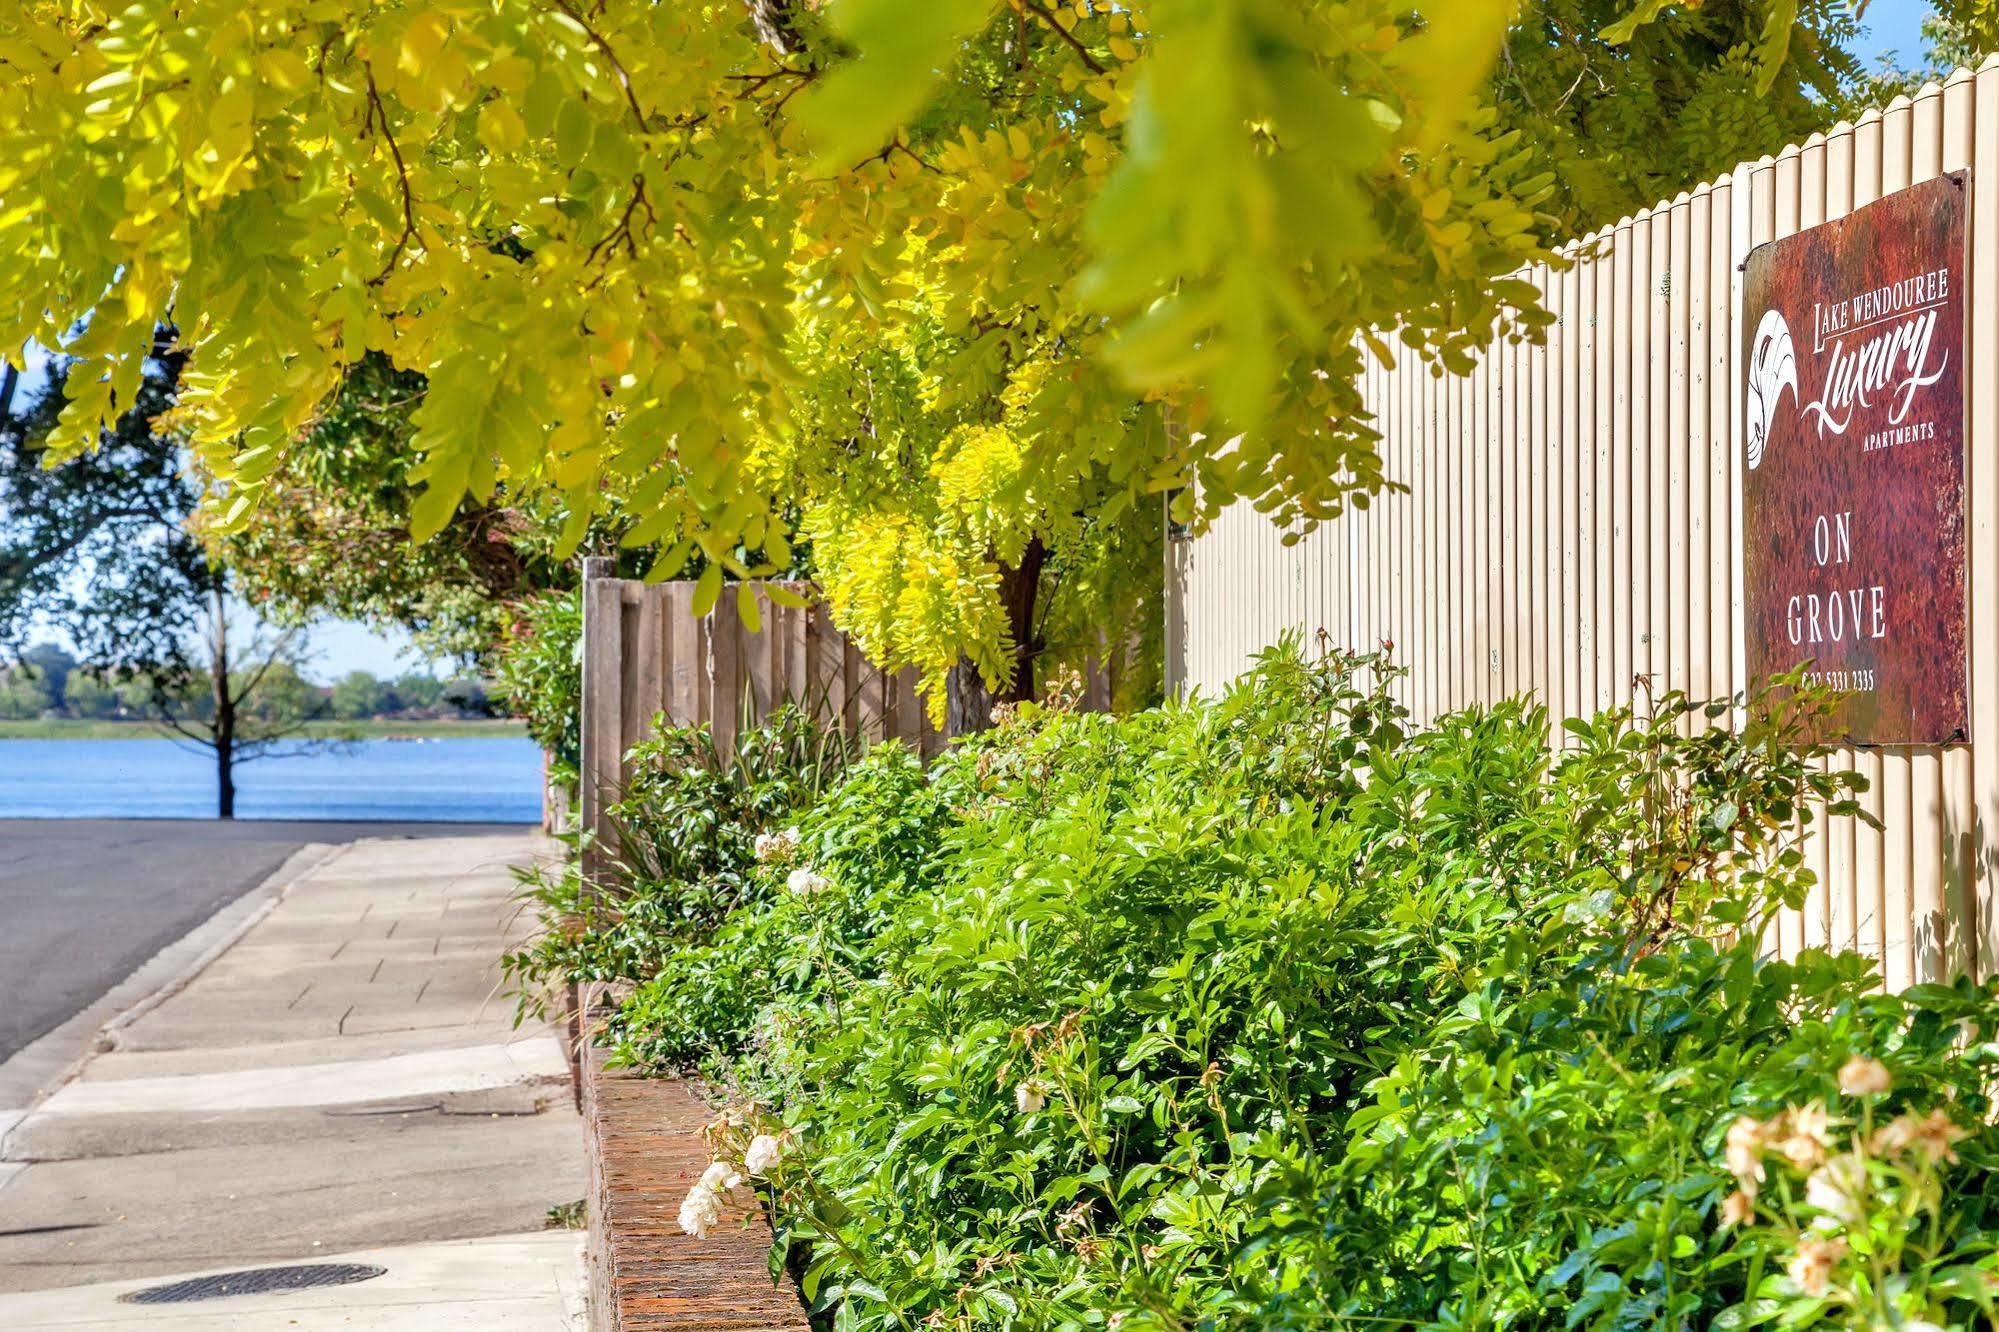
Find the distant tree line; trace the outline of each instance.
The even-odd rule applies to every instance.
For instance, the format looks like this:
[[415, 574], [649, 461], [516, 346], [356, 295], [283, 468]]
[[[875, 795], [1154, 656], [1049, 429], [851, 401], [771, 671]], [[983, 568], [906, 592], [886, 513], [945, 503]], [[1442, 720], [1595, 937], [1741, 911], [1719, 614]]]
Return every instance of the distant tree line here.
[[385, 680], [364, 670], [355, 670], [341, 677], [327, 691], [333, 717], [345, 720], [381, 718], [420, 720], [481, 718], [495, 714], [485, 682], [475, 677], [459, 676], [442, 680], [427, 674], [410, 672]]
[[[328, 687], [302, 677], [295, 663], [278, 659], [232, 682], [242, 697], [244, 718], [268, 722], [304, 720], [459, 720], [493, 715], [485, 682], [473, 677], [440, 678], [416, 671], [385, 679], [366, 671], [351, 671]], [[169, 717], [206, 721], [215, 707], [208, 681], [188, 678], [163, 702], [155, 680], [94, 671], [58, 645], [38, 642], [10, 662], [0, 662], [0, 720], [68, 719], [164, 721]]]
[[[365, 678], [344, 680], [340, 695], [301, 676], [302, 645], [312, 614], [290, 614], [261, 587], [242, 585], [229, 559], [210, 542], [200, 515], [213, 481], [200, 471], [172, 420], [185, 358], [171, 327], [162, 325], [116, 420], [99, 431], [96, 449], [53, 468], [43, 447], [64, 401], [84, 384], [70, 380], [71, 358], [59, 354], [43, 361], [29, 384], [9, 360], [0, 360], [0, 716], [144, 720], [214, 760], [218, 817], [233, 818], [238, 765], [262, 757], [301, 753], [341, 741], [314, 723], [384, 716], [414, 720], [487, 715], [484, 686], [472, 680], [438, 682], [412, 676], [385, 683]], [[60, 633], [62, 656], [52, 657], [37, 631]], [[425, 641], [448, 656], [456, 652], [434, 634]]]

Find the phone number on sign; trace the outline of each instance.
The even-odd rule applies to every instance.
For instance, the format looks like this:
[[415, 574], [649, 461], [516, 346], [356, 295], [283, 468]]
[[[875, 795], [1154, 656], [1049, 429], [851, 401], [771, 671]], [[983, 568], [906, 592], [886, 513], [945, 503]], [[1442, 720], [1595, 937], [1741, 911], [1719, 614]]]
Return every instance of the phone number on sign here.
[[1870, 668], [1850, 670], [1820, 671], [1807, 672], [1804, 677], [1807, 684], [1827, 686], [1838, 691], [1870, 691], [1876, 688], [1876, 671]]

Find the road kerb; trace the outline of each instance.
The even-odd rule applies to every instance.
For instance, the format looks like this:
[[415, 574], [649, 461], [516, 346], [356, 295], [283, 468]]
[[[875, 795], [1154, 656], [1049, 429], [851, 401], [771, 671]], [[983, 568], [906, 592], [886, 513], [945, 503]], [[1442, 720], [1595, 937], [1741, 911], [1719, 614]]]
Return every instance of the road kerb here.
[[5, 1167], [9, 1137], [43, 1100], [74, 1079], [95, 1054], [115, 1047], [118, 1032], [184, 988], [274, 909], [290, 886], [339, 856], [348, 848], [326, 843], [309, 843], [296, 849], [273, 873], [175, 941], [161, 949], [98, 1000], [0, 1064], [0, 1190], [18, 1173]]

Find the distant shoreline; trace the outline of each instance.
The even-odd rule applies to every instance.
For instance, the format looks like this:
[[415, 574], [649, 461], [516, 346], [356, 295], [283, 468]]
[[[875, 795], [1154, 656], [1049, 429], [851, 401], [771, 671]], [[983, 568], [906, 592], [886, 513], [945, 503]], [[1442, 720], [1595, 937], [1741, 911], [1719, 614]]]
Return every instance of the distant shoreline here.
[[[325, 738], [381, 739], [408, 737], [415, 739], [525, 737], [525, 724], [513, 719], [475, 720], [418, 720], [370, 719], [358, 721], [328, 721], [308, 723], [305, 733], [308, 737]], [[0, 740], [134, 739], [175, 738], [156, 722], [59, 718], [32, 720], [0, 720]]]

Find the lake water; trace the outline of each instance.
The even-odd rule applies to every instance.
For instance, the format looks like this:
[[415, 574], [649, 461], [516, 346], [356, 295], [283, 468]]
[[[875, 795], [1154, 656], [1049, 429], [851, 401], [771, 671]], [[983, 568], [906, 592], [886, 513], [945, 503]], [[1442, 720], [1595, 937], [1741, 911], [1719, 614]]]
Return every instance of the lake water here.
[[[514, 736], [361, 741], [305, 754], [255, 759], [236, 768], [238, 818], [331, 819], [538, 822], [541, 816], [541, 752], [531, 739]], [[187, 750], [168, 739], [79, 739], [75, 740], [0, 740], [0, 817], [213, 818], [216, 790], [212, 754]]]

